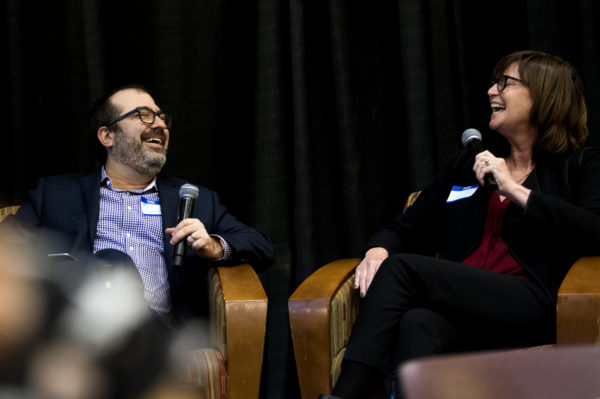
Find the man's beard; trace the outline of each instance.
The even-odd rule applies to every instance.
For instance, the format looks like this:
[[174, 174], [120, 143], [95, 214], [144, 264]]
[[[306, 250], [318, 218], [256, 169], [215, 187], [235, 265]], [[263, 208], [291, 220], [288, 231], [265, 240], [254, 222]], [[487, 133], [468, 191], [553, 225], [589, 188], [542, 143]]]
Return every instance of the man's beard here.
[[148, 176], [154, 176], [158, 174], [166, 162], [167, 147], [165, 145], [162, 150], [150, 149], [143, 148], [143, 140], [148, 136], [155, 136], [161, 138], [163, 143], [165, 143], [166, 137], [161, 128], [152, 129], [142, 134], [141, 141], [138, 141], [134, 138], [129, 136], [119, 128], [115, 133], [111, 156], [118, 162], [122, 164], [130, 167], [140, 174]]

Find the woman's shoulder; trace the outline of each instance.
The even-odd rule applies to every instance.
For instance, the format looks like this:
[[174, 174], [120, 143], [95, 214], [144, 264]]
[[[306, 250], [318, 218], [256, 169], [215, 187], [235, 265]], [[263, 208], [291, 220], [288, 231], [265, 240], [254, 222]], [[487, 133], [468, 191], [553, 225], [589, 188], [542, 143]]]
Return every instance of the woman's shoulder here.
[[600, 174], [600, 147], [594, 146], [587, 146], [573, 154], [574, 160], [579, 168], [582, 168], [587, 170], [592, 169], [597, 169]]
[[589, 159], [596, 158], [600, 157], [600, 147], [596, 146], [586, 146], [580, 150], [575, 153], [576, 154], [582, 159]]
[[572, 165], [579, 167], [582, 167], [589, 164], [593, 164], [597, 163], [600, 164], [600, 147], [594, 146], [586, 146], [566, 156], [567, 161]]
[[569, 174], [573, 174], [577, 175], [583, 173], [592, 171], [596, 173], [600, 174], [600, 147], [594, 146], [586, 146], [569, 154], [558, 155], [547, 157], [542, 157], [542, 159], [536, 160], [536, 164], [543, 168], [543, 164], [551, 169], [559, 168], [567, 170]]
[[586, 146], [571, 153], [553, 154], [539, 154], [533, 158], [535, 158], [536, 164], [540, 165], [545, 164], [560, 164], [567, 163], [574, 166], [582, 166], [587, 163], [592, 162], [600, 162], [600, 147], [594, 146]]

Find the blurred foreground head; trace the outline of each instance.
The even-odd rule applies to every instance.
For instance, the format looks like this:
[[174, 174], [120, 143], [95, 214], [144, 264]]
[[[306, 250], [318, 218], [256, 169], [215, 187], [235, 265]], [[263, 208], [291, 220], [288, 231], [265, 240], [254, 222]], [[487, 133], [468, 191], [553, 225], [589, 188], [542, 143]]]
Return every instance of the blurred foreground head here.
[[34, 271], [32, 266], [26, 257], [21, 255], [14, 247], [0, 240], [0, 380], [5, 383], [20, 379], [19, 366], [27, 356], [28, 349], [41, 332], [42, 326], [47, 312], [46, 305], [37, 280], [33, 277]]
[[[150, 310], [139, 291], [139, 277], [130, 274], [128, 270], [117, 268], [108, 272], [104, 264], [101, 273], [95, 271], [93, 259], [59, 265], [42, 261], [42, 256], [31, 255], [31, 251], [24, 251], [22, 246], [13, 246], [0, 239], [0, 398], [10, 390], [10, 398], [70, 399], [83, 398], [98, 399], [139, 397], [149, 390], [163, 371], [169, 342], [164, 331], [154, 325]], [[62, 284], [60, 280], [78, 274], [78, 285]], [[80, 273], [87, 268], [89, 273]]]

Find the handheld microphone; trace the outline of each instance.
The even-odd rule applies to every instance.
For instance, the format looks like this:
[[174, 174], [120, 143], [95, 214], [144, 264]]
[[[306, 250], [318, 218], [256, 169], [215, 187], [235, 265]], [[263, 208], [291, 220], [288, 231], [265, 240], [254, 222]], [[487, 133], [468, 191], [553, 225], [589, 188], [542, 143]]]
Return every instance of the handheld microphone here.
[[[461, 141], [463, 145], [468, 149], [470, 153], [474, 156], [484, 151], [482, 143], [482, 135], [477, 129], [471, 128], [464, 131], [461, 137]], [[488, 173], [484, 176], [484, 181], [485, 185], [491, 189], [497, 189], [497, 183], [494, 178], [492, 174]]]
[[[185, 184], [181, 186], [179, 193], [180, 201], [177, 224], [183, 220], [190, 217], [193, 211], [194, 203], [199, 194], [199, 188], [190, 184]], [[174, 266], [181, 266], [184, 257], [186, 252], [186, 237], [178, 242], [174, 245], [173, 258], [173, 262]]]

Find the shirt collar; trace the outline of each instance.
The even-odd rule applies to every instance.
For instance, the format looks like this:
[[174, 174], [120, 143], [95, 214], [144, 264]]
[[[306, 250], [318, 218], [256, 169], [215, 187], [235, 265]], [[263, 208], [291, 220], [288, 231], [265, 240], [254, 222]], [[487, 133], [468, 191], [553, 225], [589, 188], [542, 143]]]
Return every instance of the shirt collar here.
[[120, 190], [113, 187], [110, 177], [106, 173], [105, 168], [106, 167], [102, 166], [101, 171], [101, 186], [104, 186], [114, 191], [125, 191], [139, 193], [144, 193], [150, 191], [157, 191], [157, 180], [156, 175], [153, 179], [148, 186], [143, 189], [129, 190]]

